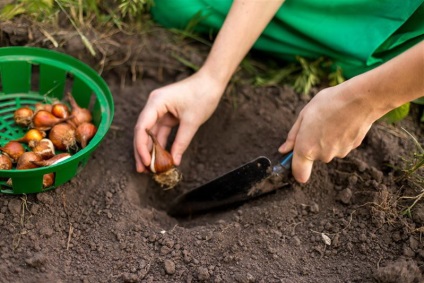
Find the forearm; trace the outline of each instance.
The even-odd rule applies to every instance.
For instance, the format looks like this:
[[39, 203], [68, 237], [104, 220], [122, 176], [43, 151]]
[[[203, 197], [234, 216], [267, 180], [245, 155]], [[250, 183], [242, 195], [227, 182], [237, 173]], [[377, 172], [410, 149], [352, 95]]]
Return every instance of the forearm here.
[[368, 72], [351, 79], [354, 86], [351, 90], [363, 96], [364, 100], [368, 103], [373, 106], [374, 110], [377, 115], [381, 116], [389, 111], [417, 98], [424, 96], [424, 40], [403, 53], [382, 65]]
[[214, 43], [209, 55], [200, 71], [213, 77], [223, 84], [227, 84], [231, 77], [242, 60], [258, 38], [267, 25], [271, 20], [282, 4], [285, 0], [268, 0], [264, 1], [252, 0], [235, 0], [219, 33]]

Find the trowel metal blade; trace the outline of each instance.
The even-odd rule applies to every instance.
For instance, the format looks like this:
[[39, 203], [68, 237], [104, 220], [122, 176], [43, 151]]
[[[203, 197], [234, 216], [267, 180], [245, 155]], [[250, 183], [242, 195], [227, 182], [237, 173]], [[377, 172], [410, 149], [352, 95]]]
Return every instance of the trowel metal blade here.
[[255, 197], [248, 193], [254, 185], [263, 180], [272, 173], [271, 162], [267, 157], [261, 156], [217, 178], [178, 197], [168, 211], [168, 214], [175, 216], [181, 216], [188, 215], [244, 201]]

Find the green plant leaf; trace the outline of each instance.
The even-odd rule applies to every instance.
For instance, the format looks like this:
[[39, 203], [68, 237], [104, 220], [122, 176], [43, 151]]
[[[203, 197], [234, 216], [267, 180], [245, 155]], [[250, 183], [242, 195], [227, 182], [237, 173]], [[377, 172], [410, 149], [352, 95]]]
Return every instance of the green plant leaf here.
[[5, 6], [4, 6], [0, 13], [0, 20], [3, 21], [10, 20], [14, 18], [15, 16], [26, 13], [26, 12], [25, 8], [21, 5], [14, 5], [10, 4]]
[[420, 104], [420, 105], [424, 105], [424, 97], [421, 97], [413, 101], [413, 103]]
[[[412, 102], [416, 104], [423, 105], [424, 105], [424, 96], [422, 97], [421, 97], [413, 101]], [[424, 124], [424, 110], [420, 119], [420, 122], [423, 122]], [[422, 106], [419, 107], [423, 108]]]
[[384, 117], [380, 118], [388, 123], [394, 123], [403, 120], [409, 113], [410, 108], [410, 104], [409, 102], [405, 104], [395, 109], [394, 109], [383, 116]]
[[328, 75], [329, 83], [330, 86], [335, 86], [339, 84], [340, 84], [345, 81], [345, 78], [343, 77], [343, 73], [341, 68], [338, 65], [337, 68], [334, 72], [332, 72]]
[[290, 65], [285, 68], [278, 70], [270, 72], [265, 76], [259, 77], [259, 76], [255, 78], [255, 85], [258, 86], [274, 86], [279, 84], [286, 80], [291, 75], [296, 71], [298, 70], [298, 67], [294, 65]]

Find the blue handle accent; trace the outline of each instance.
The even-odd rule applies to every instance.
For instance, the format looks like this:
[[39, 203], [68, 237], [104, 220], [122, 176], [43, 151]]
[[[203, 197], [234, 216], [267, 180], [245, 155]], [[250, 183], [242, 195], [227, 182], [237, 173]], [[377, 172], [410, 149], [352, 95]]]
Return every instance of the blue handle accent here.
[[288, 172], [291, 168], [291, 163], [293, 155], [293, 151], [291, 151], [283, 157], [283, 158], [278, 164], [273, 167], [273, 173], [275, 174], [279, 174]]

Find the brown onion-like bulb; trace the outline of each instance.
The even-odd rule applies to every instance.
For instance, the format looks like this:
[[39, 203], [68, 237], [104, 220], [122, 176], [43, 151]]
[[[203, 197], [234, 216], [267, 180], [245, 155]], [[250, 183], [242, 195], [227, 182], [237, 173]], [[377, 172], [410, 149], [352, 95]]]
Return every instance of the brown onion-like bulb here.
[[54, 156], [55, 154], [55, 149], [53, 144], [52, 141], [46, 138], [43, 138], [43, 139], [36, 143], [34, 147], [32, 147], [32, 151], [38, 154], [43, 158], [41, 159], [48, 159]]
[[75, 138], [76, 133], [75, 128], [71, 125], [67, 123], [59, 123], [52, 127], [52, 128], [49, 133], [49, 138], [52, 142], [54, 145], [56, 149], [63, 151], [67, 151], [76, 147], [76, 136]]
[[9, 141], [7, 144], [2, 147], [0, 147], [0, 151], [1, 151], [9, 157], [13, 163], [16, 163], [21, 155], [25, 152], [25, 148], [24, 147], [20, 142], [16, 141]]
[[49, 174], [44, 174], [43, 177], [43, 188], [47, 188], [53, 186], [54, 182], [55, 175], [53, 174], [55, 173], [47, 173]]
[[152, 139], [153, 143], [153, 146], [151, 154], [151, 160], [150, 169], [153, 173], [153, 179], [159, 184], [167, 189], [171, 189], [177, 185], [182, 179], [182, 174], [175, 165], [173, 161], [172, 155], [161, 146], [154, 135], [150, 130], [146, 130], [148, 134]]
[[149, 167], [150, 167], [151, 172], [156, 173], [161, 173], [167, 171], [172, 168], [175, 167], [173, 160], [172, 155], [161, 146], [157, 140], [157, 139], [153, 133], [149, 130], [147, 130], [148, 135], [152, 138], [153, 144], [152, 152], [151, 153], [151, 162]]
[[80, 107], [77, 103], [73, 96], [69, 91], [67, 94], [67, 98], [69, 102], [71, 105], [71, 116], [74, 117], [68, 121], [75, 127], [85, 122], [90, 122], [92, 121], [92, 117], [91, 113], [88, 109]]
[[38, 142], [46, 136], [46, 134], [45, 132], [38, 129], [30, 129], [24, 136], [14, 141], [21, 142], [28, 144], [30, 147], [34, 147], [37, 142]]
[[70, 115], [70, 111], [67, 105], [63, 103], [59, 102], [52, 105], [51, 113], [56, 117], [59, 118], [68, 118]]
[[70, 116], [69, 116], [65, 118], [59, 118], [53, 115], [52, 113], [45, 110], [41, 110], [37, 112], [36, 112], [32, 118], [31, 127], [34, 128], [44, 131], [50, 130], [54, 125], [61, 123], [71, 118]]
[[14, 120], [17, 125], [25, 127], [28, 127], [31, 123], [32, 118], [34, 114], [34, 112], [31, 108], [27, 106], [23, 106], [15, 110], [14, 115]]
[[8, 170], [12, 169], [13, 165], [12, 161], [10, 157], [4, 154], [3, 154], [1, 155], [0, 156], [0, 170]]
[[97, 131], [97, 129], [95, 125], [91, 123], [87, 122], [86, 122], [79, 124], [76, 130], [76, 138], [77, 142], [79, 142], [81, 146], [81, 148], [85, 148], [87, 145], [88, 141], [89, 141], [93, 138]]
[[60, 153], [46, 160], [42, 160], [34, 161], [31, 162], [39, 167], [43, 167], [53, 165], [62, 161], [72, 156], [68, 153]]
[[16, 167], [16, 169], [20, 170], [37, 168], [38, 166], [33, 163], [33, 161], [40, 161], [42, 160], [41, 156], [35, 153], [30, 151], [31, 152], [26, 152], [19, 157]]
[[39, 112], [37, 111], [44, 110], [50, 112], [51, 112], [52, 108], [52, 105], [50, 104], [36, 103], [35, 106], [35, 111], [33, 112]]

